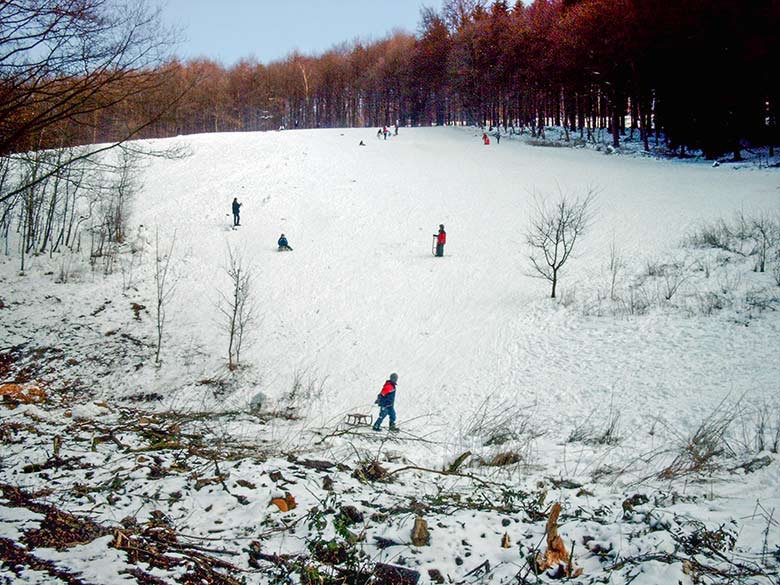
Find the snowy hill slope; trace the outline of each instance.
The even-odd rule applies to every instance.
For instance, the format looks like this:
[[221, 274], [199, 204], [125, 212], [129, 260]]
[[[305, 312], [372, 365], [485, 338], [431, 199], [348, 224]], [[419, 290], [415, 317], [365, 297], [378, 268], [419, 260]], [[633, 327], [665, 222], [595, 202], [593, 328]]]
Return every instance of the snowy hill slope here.
[[[778, 296], [771, 275], [752, 272], [746, 264], [682, 246], [683, 239], [700, 223], [747, 213], [778, 210], [780, 180], [777, 172], [626, 158], [564, 148], [534, 148], [507, 140], [484, 147], [474, 129], [402, 129], [399, 136], [377, 141], [370, 129], [203, 135], [155, 142], [156, 145], [185, 144], [192, 154], [184, 160], [152, 160], [143, 172], [144, 188], [133, 203], [130, 226], [144, 225], [146, 249], [128, 287], [118, 273], [106, 278], [84, 271], [69, 284], [53, 284], [53, 260], [35, 257], [26, 277], [16, 276], [14, 259], [4, 259], [1, 297], [8, 307], [0, 315], [7, 327], [0, 348], [32, 341], [82, 352], [76, 362], [57, 365], [54, 374], [85, 384], [77, 399], [109, 405], [135, 404], [139, 396], [156, 395], [143, 405], [154, 411], [231, 413], [218, 427], [239, 437], [266, 441], [282, 451], [320, 450], [338, 461], [352, 458], [352, 442], [320, 442], [350, 412], [376, 413], [372, 401], [389, 372], [400, 374], [396, 404], [401, 428], [424, 441], [389, 442], [390, 458], [430, 468], [446, 466], [470, 449], [485, 461], [511, 447], [525, 457], [523, 470], [487, 470], [489, 476], [523, 486], [535, 485], [538, 479], [566, 479], [581, 484], [625, 466], [625, 475], [616, 474], [618, 485], [652, 476], [675, 455], [637, 460], [649, 453], [675, 446], [723, 403], [752, 423], [755, 411], [780, 412], [780, 315], [770, 300]], [[599, 192], [592, 227], [563, 271], [559, 302], [548, 299], [548, 283], [530, 277], [525, 233], [535, 194]], [[229, 286], [225, 272], [228, 245], [252, 265], [254, 299], [260, 316], [235, 374], [227, 370], [227, 342], [216, 305]], [[718, 487], [724, 500], [695, 514], [725, 521], [731, 513], [745, 516], [759, 499], [766, 510], [780, 505], [776, 458], [770, 466], [753, 475], [746, 489], [741, 477]], [[161, 368], [153, 367], [153, 234], [158, 229], [164, 249], [176, 234], [171, 266], [178, 283], [169, 306]], [[297, 381], [313, 390], [310, 398], [296, 404], [304, 418], [268, 431], [244, 414], [258, 391], [282, 405]], [[623, 295], [637, 289], [654, 299], [641, 312], [611, 311], [607, 266], [610, 244], [617, 243], [626, 264], [618, 280]], [[689, 270], [674, 302], [662, 302], [664, 279], [646, 274], [677, 263]], [[512, 415], [522, 436], [509, 444], [486, 444], [485, 426]], [[730, 288], [735, 303], [710, 314], [698, 308], [710, 290]], [[444, 258], [433, 258], [430, 243], [440, 222], [449, 234]], [[235, 196], [243, 203], [240, 229], [231, 230], [230, 203]], [[615, 422], [616, 441], [587, 441]], [[602, 486], [598, 500], [614, 503], [624, 494]], [[768, 299], [769, 309], [760, 312], [745, 299], [751, 294]], [[762, 527], [754, 521], [745, 532], [754, 550]], [[276, 239], [284, 231], [294, 251], [276, 252]], [[373, 436], [352, 441], [372, 452], [378, 448]], [[85, 406], [79, 415], [102, 417], [104, 407]], [[408, 486], [423, 493], [431, 483], [422, 476]], [[430, 553], [430, 564], [446, 558], [448, 545]], [[131, 301], [145, 305], [137, 321], [128, 307]], [[734, 429], [749, 443], [753, 428]], [[248, 482], [255, 467], [242, 468]]]
[[[630, 422], [667, 411], [669, 400], [684, 402], [668, 416], [677, 418], [725, 396], [778, 389], [780, 364], [776, 358], [777, 320], [764, 320], [752, 327], [724, 326], [721, 319], [695, 318], [679, 320], [660, 313], [629, 322], [582, 318], [547, 302], [547, 283], [529, 277], [524, 233], [531, 208], [531, 193], [582, 192], [590, 186], [600, 191], [596, 221], [562, 278], [562, 292], [596, 287], [613, 237], [637, 268], [677, 247], [689, 228], [704, 219], [728, 217], [737, 209], [767, 209], [778, 202], [777, 173], [742, 171], [611, 157], [564, 149], [534, 149], [510, 143], [485, 148], [470, 132], [443, 129], [407, 130], [387, 142], [372, 140], [368, 131], [319, 131], [195, 137], [189, 140], [195, 154], [185, 162], [157, 162], [147, 171], [145, 192], [136, 205], [135, 221], [177, 235], [176, 256], [182, 256], [181, 278], [170, 326], [174, 348], [199, 343], [213, 368], [222, 363], [226, 348], [211, 319], [228, 243], [255, 265], [257, 302], [264, 319], [243, 359], [263, 375], [263, 390], [275, 397], [289, 388], [295, 370], [308, 370], [327, 380], [320, 410], [326, 418], [352, 409], [369, 409], [376, 389], [391, 370], [400, 372], [398, 407], [402, 419], [430, 413], [440, 425], [467, 415], [490, 394], [531, 402], [542, 396], [574, 414], [615, 394], [616, 405], [636, 413]], [[430, 256], [431, 235], [444, 222], [449, 236], [445, 259]], [[244, 203], [241, 230], [229, 231], [229, 203], [234, 195]], [[283, 231], [296, 249], [293, 254], [277, 254], [274, 242]]]

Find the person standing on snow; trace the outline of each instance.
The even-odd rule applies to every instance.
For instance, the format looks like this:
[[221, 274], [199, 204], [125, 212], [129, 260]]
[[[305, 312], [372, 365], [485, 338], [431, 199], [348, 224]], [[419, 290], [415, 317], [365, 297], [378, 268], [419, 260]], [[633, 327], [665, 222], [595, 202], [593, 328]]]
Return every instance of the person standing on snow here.
[[237, 201], [235, 197], [232, 203], [233, 225], [236, 226], [240, 226], [240, 208], [242, 204]]
[[438, 234], [434, 234], [433, 237], [436, 238], [436, 252], [435, 254], [438, 258], [443, 256], [444, 245], [446, 244], [446, 232], [443, 224], [440, 224]]
[[383, 420], [387, 416], [389, 416], [389, 431], [397, 431], [398, 429], [395, 424], [396, 416], [394, 408], [395, 393], [398, 376], [396, 373], [392, 373], [384, 384], [375, 402], [380, 408], [379, 415], [372, 428], [375, 431], [379, 431]]

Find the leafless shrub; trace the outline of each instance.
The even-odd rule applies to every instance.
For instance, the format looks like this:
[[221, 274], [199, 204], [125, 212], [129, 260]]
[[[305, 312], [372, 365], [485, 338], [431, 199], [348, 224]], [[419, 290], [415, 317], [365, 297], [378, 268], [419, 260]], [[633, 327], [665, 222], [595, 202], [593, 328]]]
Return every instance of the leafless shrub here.
[[704, 223], [697, 229], [688, 235], [684, 242], [691, 247], [709, 248], [714, 248], [724, 250], [731, 251], [733, 235], [731, 230], [723, 218], [710, 223]]
[[744, 292], [744, 305], [750, 310], [761, 311], [774, 310], [780, 303], [780, 297], [768, 293], [768, 291], [764, 289], [751, 289]]
[[705, 419], [699, 425], [691, 435], [684, 439], [673, 461], [658, 474], [659, 479], [670, 480], [693, 474], [701, 474], [710, 473], [720, 468], [718, 460], [723, 455], [734, 455], [733, 449], [729, 446], [725, 436], [737, 416], [736, 411], [727, 409], [724, 401]]
[[126, 292], [135, 287], [136, 279], [136, 269], [141, 261], [140, 254], [131, 253], [129, 254], [121, 254], [119, 257], [120, 269], [122, 277], [122, 290]]
[[610, 246], [609, 253], [609, 259], [607, 267], [610, 280], [610, 292], [609, 297], [612, 301], [616, 300], [615, 293], [616, 287], [620, 273], [625, 267], [625, 261], [617, 245], [614, 233]]
[[741, 448], [746, 453], [759, 453], [765, 451], [777, 453], [780, 446], [780, 407], [765, 401], [750, 409], [746, 409], [740, 416], [741, 426]]
[[625, 312], [629, 315], [636, 316], [646, 314], [652, 305], [650, 297], [646, 289], [641, 282], [628, 287], [625, 294], [618, 299], [624, 308]]
[[556, 140], [551, 140], [532, 138], [526, 139], [526, 144], [537, 147], [564, 148], [571, 148], [573, 144], [569, 142], [560, 141]]
[[702, 273], [706, 280], [710, 278], [712, 272], [712, 268], [710, 260], [706, 258], [699, 258], [692, 263], [690, 268], [694, 271]]
[[684, 283], [691, 278], [691, 273], [686, 262], [679, 260], [663, 261], [656, 259], [649, 259], [646, 263], [646, 267], [645, 274], [647, 278], [655, 279], [659, 298], [669, 302], [680, 289]]
[[[708, 583], [741, 584], [774, 583], [777, 576], [776, 566], [764, 555], [751, 555], [739, 554], [737, 545], [740, 535], [736, 521], [717, 525], [707, 524], [699, 520], [679, 515], [669, 518], [662, 517], [655, 512], [650, 512], [646, 517], [649, 524], [656, 530], [665, 530], [674, 544], [673, 553], [660, 553], [656, 551], [621, 558], [609, 568], [611, 573], [627, 566], [634, 567], [632, 574], [639, 573], [636, 569], [648, 561], [662, 561], [668, 563], [681, 563], [691, 582], [703, 584]], [[771, 513], [761, 515], [768, 519], [768, 525], [776, 525]]]
[[57, 274], [56, 282], [60, 284], [65, 284], [69, 282], [73, 279], [75, 268], [80, 262], [80, 258], [74, 253], [66, 252], [61, 255], [59, 259], [59, 266]]
[[318, 400], [324, 393], [324, 388], [329, 376], [320, 377], [314, 372], [304, 369], [296, 369], [293, 374], [293, 379], [289, 391], [285, 393], [280, 402], [279, 414], [296, 418], [305, 405], [309, 405]]
[[755, 271], [763, 273], [766, 269], [767, 259], [771, 257], [772, 253], [777, 247], [780, 242], [780, 221], [766, 213], [762, 213], [749, 218], [749, 227], [752, 237], [755, 241], [755, 246], [751, 253], [757, 257], [756, 262]]
[[560, 295], [559, 302], [561, 306], [567, 307], [571, 307], [576, 305], [578, 296], [576, 287], [573, 286], [566, 289], [560, 290]]
[[620, 425], [621, 415], [619, 410], [615, 408], [612, 398], [608, 412], [604, 418], [597, 423], [594, 419], [599, 407], [594, 408], [583, 421], [580, 422], [571, 432], [566, 442], [579, 442], [591, 445], [615, 445], [619, 443], [621, 439], [620, 432]]
[[754, 268], [755, 272], [765, 272], [767, 264], [780, 243], [780, 220], [767, 212], [762, 212], [751, 215], [747, 215], [741, 211], [736, 214], [732, 222], [728, 223], [722, 219], [710, 224], [704, 224], [686, 238], [686, 242], [689, 246], [715, 248], [739, 256], [757, 258]]
[[690, 276], [684, 263], [674, 263], [666, 266], [661, 276], [661, 290], [663, 297], [666, 301], [670, 301], [673, 297], [680, 289], [681, 287], [690, 277]]
[[646, 268], [645, 273], [647, 277], [657, 277], [662, 275], [664, 270], [665, 264], [662, 264], [659, 260], [655, 259], [648, 259], [646, 262]]
[[767, 438], [762, 447], [777, 455], [780, 451], [780, 409], [775, 409], [773, 413], [766, 416], [766, 424]]
[[467, 422], [464, 426], [464, 435], [480, 439], [485, 446], [501, 445], [527, 437], [535, 438], [543, 434], [534, 428], [531, 414], [536, 405], [521, 404], [512, 399], [497, 400], [496, 395], [492, 394], [486, 397], [471, 415], [467, 418]]
[[720, 291], [710, 291], [696, 295], [696, 301], [698, 305], [698, 313], [708, 316], [720, 311], [733, 304], [733, 299], [728, 295]]

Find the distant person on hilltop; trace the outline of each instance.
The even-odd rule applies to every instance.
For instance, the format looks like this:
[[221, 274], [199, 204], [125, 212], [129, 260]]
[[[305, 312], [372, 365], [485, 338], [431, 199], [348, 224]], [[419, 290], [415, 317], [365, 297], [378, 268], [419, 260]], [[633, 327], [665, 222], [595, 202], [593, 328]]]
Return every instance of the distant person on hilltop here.
[[237, 201], [235, 197], [232, 203], [233, 225], [236, 226], [240, 226], [240, 209], [242, 204]]
[[292, 251], [293, 249], [289, 246], [288, 241], [284, 233], [283, 232], [277, 242], [279, 251]]
[[383, 131], [382, 133], [382, 128], [379, 128], [377, 131], [377, 139], [381, 139], [382, 137]]
[[446, 232], [443, 224], [440, 224], [438, 234], [434, 234], [433, 237], [436, 238], [436, 247], [435, 256], [439, 257], [443, 257], [444, 246], [446, 243]]
[[484, 145], [488, 145], [490, 144], [490, 140], [487, 134], [488, 133], [483, 133], [482, 137], [483, 143]]
[[394, 432], [398, 430], [395, 424], [396, 416], [394, 408], [395, 393], [398, 376], [396, 373], [392, 373], [384, 384], [374, 403], [380, 407], [379, 415], [372, 428], [375, 431], [379, 431], [383, 420], [387, 416], [389, 416], [389, 430]]

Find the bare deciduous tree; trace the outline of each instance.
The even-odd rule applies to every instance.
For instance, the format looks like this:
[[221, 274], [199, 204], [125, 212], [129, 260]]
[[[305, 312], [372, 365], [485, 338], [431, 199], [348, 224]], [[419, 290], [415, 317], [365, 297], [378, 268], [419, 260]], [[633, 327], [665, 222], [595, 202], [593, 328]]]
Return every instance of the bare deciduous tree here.
[[533, 268], [533, 276], [548, 280], [552, 285], [551, 298], [555, 298], [560, 269], [564, 266], [570, 257], [577, 240], [587, 230], [591, 217], [591, 209], [597, 193], [594, 189], [589, 189], [584, 197], [566, 195], [560, 191], [557, 201], [551, 204], [541, 197], [535, 195], [535, 206], [526, 235], [526, 240], [531, 249], [529, 257]]
[[[170, 76], [168, 70], [159, 66], [167, 60], [172, 36], [160, 28], [158, 10], [150, 9], [145, 0], [129, 3], [100, 0], [21, 0], [0, 3], [0, 68], [3, 74], [0, 89], [0, 157], [10, 157], [13, 153], [99, 141], [98, 130], [111, 124], [101, 118], [103, 113], [133, 98], [151, 103], [148, 110], [127, 118], [121, 130], [116, 133], [114, 144], [84, 151], [66, 163], [82, 160], [127, 140], [158, 119], [170, 108], [170, 103], [150, 100]], [[10, 199], [27, 188], [29, 184], [22, 184], [0, 193], [0, 202]], [[61, 167], [53, 164], [48, 171], [34, 177], [39, 183], [60, 172]]]
[[166, 320], [166, 307], [168, 302], [172, 296], [176, 285], [176, 279], [169, 274], [170, 264], [176, 239], [175, 231], [166, 254], [162, 254], [160, 247], [159, 229], [155, 230], [155, 274], [156, 296], [156, 315], [157, 347], [155, 357], [155, 363], [160, 364], [160, 356], [164, 327]]
[[256, 311], [252, 295], [252, 279], [253, 275], [251, 267], [245, 267], [242, 256], [236, 252], [228, 244], [228, 254], [226, 272], [229, 278], [231, 288], [228, 294], [220, 293], [220, 301], [217, 307], [224, 317], [223, 326], [228, 335], [228, 347], [229, 369], [233, 370], [240, 365], [240, 355], [243, 345], [247, 338], [250, 325], [255, 321]]

